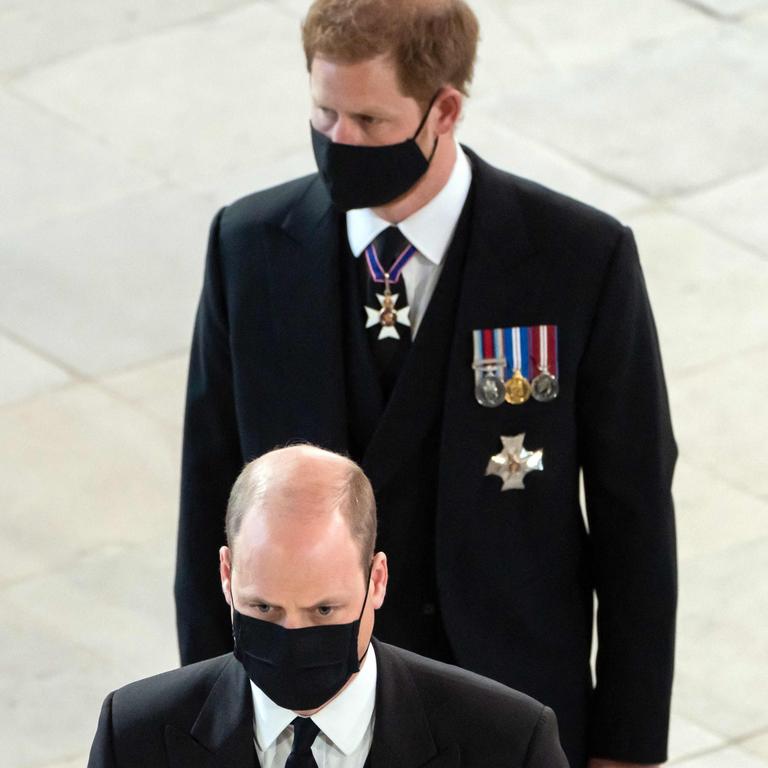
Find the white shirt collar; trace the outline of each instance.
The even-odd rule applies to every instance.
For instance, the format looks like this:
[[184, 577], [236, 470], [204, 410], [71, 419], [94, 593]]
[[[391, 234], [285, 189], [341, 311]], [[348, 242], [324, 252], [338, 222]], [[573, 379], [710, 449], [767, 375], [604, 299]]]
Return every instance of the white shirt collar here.
[[[370, 644], [360, 671], [350, 685], [312, 717], [318, 728], [346, 755], [351, 754], [360, 743], [365, 735], [374, 713], [377, 675], [377, 664], [373, 644]], [[268, 749], [296, 716], [295, 712], [279, 706], [266, 696], [255, 684], [251, 682], [254, 709], [255, 735], [259, 747], [263, 752]]]
[[[429, 202], [410, 216], [397, 224], [398, 228], [415, 248], [435, 265], [440, 264], [448, 247], [468, 194], [472, 176], [470, 162], [457, 142], [456, 160], [447, 184]], [[346, 215], [348, 241], [353, 254], [357, 258], [375, 237], [391, 224], [380, 217], [369, 208], [349, 210]]]

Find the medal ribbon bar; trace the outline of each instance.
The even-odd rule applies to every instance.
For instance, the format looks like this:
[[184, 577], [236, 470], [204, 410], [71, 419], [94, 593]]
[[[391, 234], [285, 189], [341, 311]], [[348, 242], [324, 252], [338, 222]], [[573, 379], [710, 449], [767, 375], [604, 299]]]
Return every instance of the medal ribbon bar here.
[[530, 392], [538, 402], [550, 402], [556, 398], [559, 390], [558, 379], [558, 328], [555, 324], [473, 330], [473, 369], [478, 402], [487, 407], [496, 407], [494, 378], [498, 377], [500, 381], [506, 380], [505, 386], [510, 387], [507, 403], [520, 404], [526, 401]]
[[499, 329], [494, 330], [486, 329], [472, 331], [473, 341], [473, 367], [475, 378], [475, 385], [479, 384], [482, 376], [490, 371], [497, 370], [500, 377], [506, 364], [504, 355], [503, 342]]
[[511, 328], [499, 329], [499, 333], [503, 334], [503, 345], [504, 355], [507, 359], [506, 378], [510, 379], [515, 371], [519, 371], [527, 381], [530, 376], [530, 348], [529, 335], [530, 327], [515, 327]]

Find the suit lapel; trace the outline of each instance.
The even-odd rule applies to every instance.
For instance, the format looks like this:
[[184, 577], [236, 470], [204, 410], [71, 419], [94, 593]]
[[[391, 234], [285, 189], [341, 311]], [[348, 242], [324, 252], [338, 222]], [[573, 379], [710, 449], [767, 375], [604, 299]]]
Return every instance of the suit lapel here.
[[275, 379], [272, 383], [275, 406], [269, 418], [283, 420], [282, 434], [288, 439], [305, 439], [343, 453], [347, 447], [339, 255], [340, 218], [333, 208], [321, 182], [315, 178], [298, 204], [290, 211], [279, 225], [278, 242], [268, 251], [267, 278], [270, 295], [270, 314], [275, 330], [274, 366], [266, 366], [264, 370], [272, 370]]
[[259, 768], [254, 745], [252, 698], [247, 678], [241, 666], [231, 657], [210, 692], [194, 724], [188, 733], [174, 726], [167, 726], [165, 736], [170, 768]]
[[546, 228], [546, 222], [540, 222], [523, 210], [518, 191], [508, 176], [486, 164], [470, 151], [465, 149], [472, 162], [475, 197], [471, 245], [467, 255], [456, 311], [456, 325], [447, 376], [438, 486], [438, 528], [446, 523], [442, 517], [447, 509], [478, 498], [483, 480], [485, 464], [491, 454], [487, 434], [499, 434], [501, 418], [512, 415], [499, 409], [482, 408], [474, 400], [472, 331], [476, 329], [522, 326], [557, 321], [551, 314], [552, 307], [544, 302], [546, 286], [557, 278], [554, 260], [548, 261], [534, 250], [526, 222]]
[[392, 648], [373, 640], [378, 668], [374, 733], [369, 762], [370, 768], [455, 768], [460, 765], [459, 744], [440, 745], [436, 744], [419, 692], [407, 667]]
[[[475, 194], [472, 224], [472, 238], [467, 255], [457, 310], [456, 334], [465, 344], [466, 348], [471, 350], [471, 334], [472, 329], [499, 327], [506, 320], [523, 311], [528, 319], [536, 314], [536, 309], [541, 299], [541, 291], [537, 288], [541, 266], [532, 247], [517, 193], [506, 175], [485, 163], [472, 152], [464, 148], [472, 163]], [[465, 361], [468, 368], [471, 358]]]

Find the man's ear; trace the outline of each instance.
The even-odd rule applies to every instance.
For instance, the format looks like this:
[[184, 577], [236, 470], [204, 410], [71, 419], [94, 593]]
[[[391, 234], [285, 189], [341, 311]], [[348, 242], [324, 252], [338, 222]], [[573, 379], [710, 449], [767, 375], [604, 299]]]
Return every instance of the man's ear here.
[[220, 565], [220, 577], [222, 590], [227, 604], [232, 607], [231, 597], [232, 591], [231, 581], [232, 565], [232, 561], [231, 550], [226, 546], [222, 546], [219, 551]]
[[435, 101], [434, 110], [437, 117], [434, 124], [434, 130], [439, 135], [447, 134], [453, 130], [458, 122], [461, 115], [463, 102], [463, 96], [460, 91], [451, 86], [445, 86]]
[[386, 593], [388, 578], [388, 573], [387, 558], [384, 552], [377, 552], [374, 557], [371, 569], [370, 600], [375, 610], [377, 610], [382, 606]]

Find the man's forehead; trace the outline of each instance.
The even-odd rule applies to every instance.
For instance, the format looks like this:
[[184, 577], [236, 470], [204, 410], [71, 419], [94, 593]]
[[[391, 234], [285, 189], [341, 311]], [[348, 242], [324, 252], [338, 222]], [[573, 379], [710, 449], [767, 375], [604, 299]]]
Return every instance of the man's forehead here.
[[249, 600], [258, 599], [271, 604], [295, 603], [303, 607], [309, 607], [330, 602], [339, 602], [347, 600], [356, 595], [365, 578], [358, 561], [357, 567], [332, 576], [328, 575], [318, 578], [315, 574], [293, 569], [272, 573], [255, 574], [248, 570], [234, 569], [234, 581], [238, 594]]
[[234, 579], [238, 592], [249, 599], [258, 598], [270, 603], [281, 604], [286, 601], [308, 606], [325, 602], [331, 599], [342, 600], [356, 593], [365, 579], [358, 551], [344, 547], [315, 553], [306, 557], [294, 552], [278, 552], [268, 549], [246, 552], [235, 550], [233, 560]]
[[341, 62], [319, 57], [314, 58], [310, 72], [310, 87], [314, 97], [322, 92], [324, 96], [330, 93], [336, 96], [344, 96], [350, 98], [372, 98], [376, 99], [398, 97], [409, 98], [402, 93], [396, 69], [392, 60], [386, 56], [380, 56], [356, 62]]
[[356, 550], [357, 546], [353, 539], [349, 521], [342, 512], [336, 499], [312, 499], [305, 501], [287, 496], [283, 498], [274, 497], [245, 515], [232, 548], [237, 559], [299, 560], [310, 557], [326, 556], [331, 552], [342, 558]]

